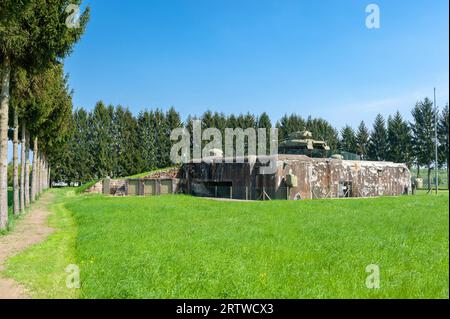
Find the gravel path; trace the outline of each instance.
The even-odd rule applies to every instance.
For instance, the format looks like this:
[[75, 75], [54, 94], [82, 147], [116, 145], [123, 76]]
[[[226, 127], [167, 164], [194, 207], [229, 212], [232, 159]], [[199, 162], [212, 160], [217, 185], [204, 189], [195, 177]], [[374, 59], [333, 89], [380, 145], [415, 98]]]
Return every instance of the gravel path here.
[[[0, 271], [4, 270], [4, 264], [7, 259], [22, 252], [33, 245], [43, 242], [54, 230], [48, 226], [48, 218], [51, 213], [48, 209], [48, 205], [53, 201], [54, 196], [51, 192], [47, 192], [41, 196], [38, 202], [33, 204], [30, 212], [22, 219], [17, 222], [13, 231], [6, 235], [0, 237]], [[30, 296], [26, 289], [11, 279], [4, 278], [0, 274], [0, 299], [28, 299]]]

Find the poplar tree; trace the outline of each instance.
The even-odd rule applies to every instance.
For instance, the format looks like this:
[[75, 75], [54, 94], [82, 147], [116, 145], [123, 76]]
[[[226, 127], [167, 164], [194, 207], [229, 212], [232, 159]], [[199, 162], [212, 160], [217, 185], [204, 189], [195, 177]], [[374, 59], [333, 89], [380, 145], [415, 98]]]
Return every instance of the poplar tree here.
[[0, 5], [0, 81], [1, 88], [0, 95], [0, 230], [4, 230], [8, 223], [7, 186], [7, 148], [11, 75], [15, 67], [21, 66], [29, 69], [45, 67], [50, 63], [67, 55], [70, 51], [73, 45], [80, 37], [88, 18], [87, 12], [82, 14], [79, 27], [69, 28], [66, 23], [72, 12], [65, 12], [68, 5], [75, 2], [79, 5], [80, 1], [59, 0], [1, 0]]
[[[12, 75], [11, 82], [11, 95], [10, 108], [9, 112], [14, 115], [10, 119], [10, 127], [12, 128], [13, 154], [13, 169], [12, 173], [13, 177], [13, 211], [15, 215], [24, 211], [25, 207], [25, 158], [26, 138], [24, 114], [26, 111], [26, 107], [30, 100], [30, 91], [28, 75], [24, 68], [17, 67]], [[20, 182], [19, 179], [19, 165], [18, 152], [19, 136], [20, 138], [21, 149], [20, 164]], [[22, 121], [22, 125], [18, 124]]]
[[[39, 132], [39, 136], [41, 143], [41, 152], [43, 161], [41, 163], [40, 177], [38, 180], [40, 184], [39, 190], [48, 188], [50, 178], [51, 164], [55, 164], [55, 160], [59, 160], [60, 152], [64, 153], [66, 148], [67, 137], [70, 136], [72, 127], [72, 93], [68, 86], [68, 78], [64, 74], [62, 65], [57, 66], [57, 73], [53, 80], [53, 88], [51, 96], [53, 97], [51, 109], [42, 127]], [[65, 160], [69, 161], [71, 159], [67, 158]]]
[[46, 185], [43, 180], [46, 178], [47, 158], [47, 153], [51, 151], [52, 144], [60, 138], [66, 133], [72, 110], [71, 93], [68, 88], [68, 80], [64, 74], [62, 63], [54, 63], [51, 67], [37, 74], [29, 74], [31, 97], [23, 117], [28, 124], [28, 129], [33, 142], [33, 163], [31, 193], [31, 200], [34, 201]]

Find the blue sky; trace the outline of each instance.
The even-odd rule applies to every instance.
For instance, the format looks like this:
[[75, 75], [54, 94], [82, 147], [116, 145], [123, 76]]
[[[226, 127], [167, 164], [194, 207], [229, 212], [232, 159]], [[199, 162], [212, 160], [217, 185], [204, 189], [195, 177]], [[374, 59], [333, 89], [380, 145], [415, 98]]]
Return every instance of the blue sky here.
[[[135, 114], [145, 108], [168, 108], [173, 105], [185, 118], [188, 114], [200, 114], [208, 109], [225, 113], [266, 112], [274, 119], [279, 119], [283, 114], [294, 112], [304, 116], [323, 117], [339, 128], [347, 124], [355, 126], [363, 119], [370, 125], [377, 113], [392, 114], [398, 109], [409, 119], [410, 109], [416, 101], [432, 94], [434, 85], [438, 91], [438, 103], [442, 105], [448, 103], [449, 67], [448, 0], [401, 0], [371, 1], [349, 0], [92, 0], [85, 1], [91, 8], [91, 19], [86, 33], [66, 62], [66, 70], [70, 75], [70, 84], [74, 92], [74, 103], [76, 107], [92, 108], [99, 99], [109, 104], [128, 106]], [[366, 6], [371, 3], [377, 3], [381, 10], [381, 29], [366, 29]]]

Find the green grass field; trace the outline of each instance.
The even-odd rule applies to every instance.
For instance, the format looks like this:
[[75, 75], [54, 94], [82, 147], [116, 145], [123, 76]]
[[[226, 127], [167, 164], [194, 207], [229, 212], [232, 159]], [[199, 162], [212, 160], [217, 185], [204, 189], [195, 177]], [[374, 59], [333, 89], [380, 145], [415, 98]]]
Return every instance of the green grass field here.
[[[439, 196], [424, 196], [345, 200], [251, 202], [223, 202], [184, 196], [142, 197], [113, 198], [94, 195], [76, 195], [73, 190], [54, 190], [59, 200], [51, 207], [55, 213], [50, 220], [51, 225], [60, 229], [47, 241], [10, 260], [5, 274], [30, 287], [35, 297], [66, 298], [366, 298], [449, 298], [449, 194], [445, 191]], [[71, 263], [77, 264], [81, 271], [81, 289], [73, 291], [65, 287], [65, 267]], [[366, 265], [378, 264], [381, 272], [381, 289], [366, 289]]]

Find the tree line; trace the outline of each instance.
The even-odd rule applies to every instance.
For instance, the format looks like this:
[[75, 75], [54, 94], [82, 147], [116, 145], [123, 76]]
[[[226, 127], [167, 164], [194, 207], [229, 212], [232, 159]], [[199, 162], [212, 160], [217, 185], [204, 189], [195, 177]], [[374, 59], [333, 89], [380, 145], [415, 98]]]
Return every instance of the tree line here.
[[72, 114], [70, 129], [64, 148], [60, 150], [57, 165], [52, 170], [54, 180], [61, 181], [82, 183], [107, 176], [114, 178], [128, 176], [172, 165], [169, 156], [172, 143], [170, 136], [171, 130], [184, 126], [192, 133], [192, 120], [201, 120], [203, 128], [218, 128], [224, 137], [225, 128], [278, 128], [280, 142], [286, 139], [289, 134], [306, 129], [313, 133], [314, 138], [326, 141], [330, 147], [332, 153], [348, 152], [356, 154], [363, 160], [388, 161], [405, 163], [410, 167], [427, 167], [429, 174], [434, 164], [434, 116], [438, 116], [439, 156], [439, 166], [448, 168], [448, 105], [436, 114], [431, 101], [427, 97], [412, 108], [412, 122], [405, 121], [399, 111], [385, 119], [381, 114], [377, 115], [371, 130], [362, 121], [356, 129], [348, 125], [338, 131], [326, 120], [312, 117], [304, 118], [296, 114], [285, 115], [274, 124], [267, 113], [263, 113], [258, 116], [253, 114], [226, 115], [222, 113], [207, 111], [200, 116], [189, 116], [183, 123], [179, 113], [172, 107], [166, 112], [159, 109], [153, 110], [145, 110], [134, 116], [129, 109], [121, 106], [105, 106], [103, 102], [98, 102], [90, 113], [81, 107]]
[[[0, 178], [0, 232], [8, 228], [8, 139], [12, 140], [13, 148], [12, 165], [13, 207], [13, 215], [19, 215], [35, 200], [43, 190], [49, 187], [51, 167], [57, 157], [58, 150], [64, 142], [72, 116], [72, 94], [67, 85], [67, 78], [63, 70], [63, 60], [71, 51], [75, 43], [79, 40], [85, 29], [89, 16], [89, 8], [83, 12], [74, 26], [72, 19], [73, 15], [73, 4], [80, 5], [82, 0], [0, 0]], [[31, 149], [33, 153], [32, 166], [29, 160]]]

